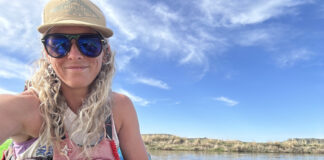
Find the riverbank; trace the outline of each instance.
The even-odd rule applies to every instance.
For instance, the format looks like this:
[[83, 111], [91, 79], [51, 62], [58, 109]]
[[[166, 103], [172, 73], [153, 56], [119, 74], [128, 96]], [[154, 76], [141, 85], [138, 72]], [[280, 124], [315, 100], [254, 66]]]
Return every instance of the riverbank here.
[[166, 134], [143, 134], [142, 137], [145, 144], [148, 150], [161, 150], [184, 151], [199, 151], [222, 152], [238, 152], [261, 153], [294, 153], [303, 154], [307, 153], [312, 154], [324, 154], [324, 139], [315, 139], [311, 138], [307, 139], [300, 139], [296, 138], [287, 140], [282, 142], [269, 142], [265, 143], [249, 142], [244, 142], [236, 140], [231, 141], [227, 141], [215, 139], [201, 138], [187, 138]]
[[[313, 154], [324, 154], [324, 139], [315, 139], [311, 138], [307, 139], [289, 139], [285, 141], [281, 142], [269, 142], [265, 143], [247, 142], [237, 141], [239, 140], [231, 141], [227, 141], [215, 139], [201, 138], [187, 138], [166, 134], [141, 134], [146, 147], [150, 151], [156, 151], [160, 150], [173, 151], [195, 151], [218, 152], [236, 152], [259, 153], [278, 153]], [[2, 154], [2, 150], [7, 148], [7, 146], [11, 143], [10, 139], [0, 146], [0, 155]]]

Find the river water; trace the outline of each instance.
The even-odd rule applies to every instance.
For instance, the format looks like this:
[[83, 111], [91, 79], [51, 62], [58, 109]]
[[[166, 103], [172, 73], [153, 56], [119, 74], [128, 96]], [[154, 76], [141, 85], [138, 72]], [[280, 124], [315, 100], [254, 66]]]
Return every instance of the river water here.
[[264, 153], [222, 153], [198, 152], [176, 151], [150, 151], [151, 156], [152, 160], [324, 160], [324, 154], [284, 154]]

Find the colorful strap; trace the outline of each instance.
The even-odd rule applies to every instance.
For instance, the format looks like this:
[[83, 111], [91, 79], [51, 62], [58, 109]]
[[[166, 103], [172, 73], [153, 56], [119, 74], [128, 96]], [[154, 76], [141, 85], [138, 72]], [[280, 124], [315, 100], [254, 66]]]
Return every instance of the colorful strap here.
[[106, 130], [106, 134], [112, 139], [112, 123], [111, 116], [110, 116], [106, 119], [105, 126]]

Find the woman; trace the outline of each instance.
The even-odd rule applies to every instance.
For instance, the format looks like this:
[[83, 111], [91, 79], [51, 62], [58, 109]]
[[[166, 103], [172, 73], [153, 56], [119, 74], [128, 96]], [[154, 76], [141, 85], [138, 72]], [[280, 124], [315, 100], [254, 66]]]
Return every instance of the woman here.
[[118, 159], [117, 149], [120, 145], [124, 159], [144, 160], [148, 159], [140, 133], [136, 112], [132, 103], [128, 97], [111, 91], [111, 83], [114, 70], [114, 56], [106, 39], [114, 34], [106, 25], [105, 18], [101, 10], [89, 0], [52, 0], [44, 7], [43, 23], [38, 29], [43, 35], [42, 42], [44, 46], [43, 58], [39, 59], [39, 68], [26, 85], [26, 91], [17, 95], [0, 95], [0, 144], [10, 137], [13, 139], [13, 143], [5, 155], [5, 159]]

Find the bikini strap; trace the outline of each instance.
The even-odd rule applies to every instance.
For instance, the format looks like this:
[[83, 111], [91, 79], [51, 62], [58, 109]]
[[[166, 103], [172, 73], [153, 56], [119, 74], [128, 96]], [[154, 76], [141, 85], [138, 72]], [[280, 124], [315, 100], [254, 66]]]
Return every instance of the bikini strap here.
[[108, 138], [112, 139], [112, 122], [111, 117], [112, 119], [111, 115], [109, 116], [108, 117], [105, 122], [105, 126], [106, 134], [110, 137]]

